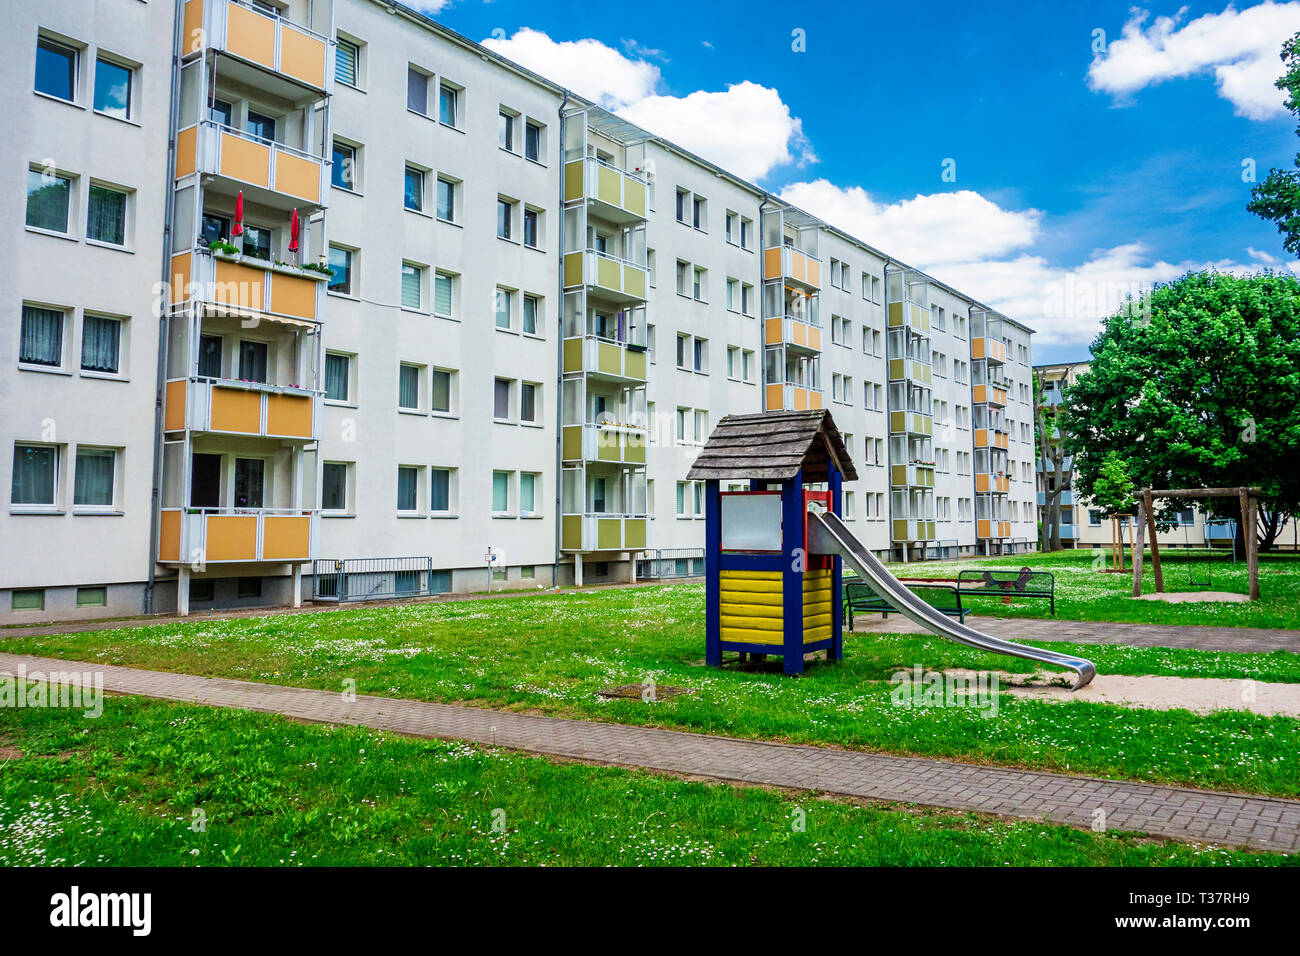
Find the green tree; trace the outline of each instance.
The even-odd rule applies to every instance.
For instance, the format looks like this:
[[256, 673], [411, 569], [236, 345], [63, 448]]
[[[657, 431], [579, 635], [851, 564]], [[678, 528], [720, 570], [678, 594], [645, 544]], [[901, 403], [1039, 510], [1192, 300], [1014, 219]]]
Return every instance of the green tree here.
[[1131, 476], [1128, 465], [1117, 452], [1110, 451], [1102, 462], [1092, 485], [1092, 500], [1106, 517], [1111, 517], [1130, 513], [1134, 503], [1137, 486]]
[[[1300, 279], [1270, 272], [1245, 278], [1213, 271], [1192, 273], [1156, 288], [1106, 321], [1092, 347], [1093, 361], [1065, 395], [1065, 414], [1077, 471], [1076, 490], [1083, 498], [1095, 498], [1113, 488], [1114, 469], [1106, 467], [1113, 457], [1122, 460], [1137, 488], [1260, 486], [1263, 508], [1293, 515], [1300, 509]], [[1241, 518], [1236, 499], [1205, 499], [1197, 502], [1206, 510], [1225, 517]], [[1174, 507], [1157, 503], [1156, 520], [1165, 528], [1173, 524]]]
[[[1257, 184], [1252, 190], [1252, 197], [1246, 209], [1260, 217], [1276, 223], [1285, 248], [1292, 254], [1300, 257], [1300, 152], [1295, 159], [1296, 169], [1273, 169], [1265, 180]], [[1283, 43], [1281, 57], [1286, 72], [1274, 83], [1285, 95], [1285, 107], [1300, 119], [1300, 32]], [[1300, 137], [1300, 124], [1296, 133]]]

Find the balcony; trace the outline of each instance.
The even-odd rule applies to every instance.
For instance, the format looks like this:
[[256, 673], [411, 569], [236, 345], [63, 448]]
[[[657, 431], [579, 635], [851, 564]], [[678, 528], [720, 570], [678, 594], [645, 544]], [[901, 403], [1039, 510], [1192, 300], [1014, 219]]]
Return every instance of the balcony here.
[[786, 345], [794, 348], [815, 351], [821, 351], [821, 329], [801, 317], [789, 315], [764, 319], [765, 335], [765, 345], [770, 346]]
[[[1040, 473], [1055, 474], [1055, 467], [1054, 463], [1045, 460], [1041, 454], [1037, 458], [1036, 469]], [[1073, 465], [1072, 456], [1066, 455], [1062, 461], [1062, 472], [1067, 474], [1073, 470]]]
[[287, 212], [293, 208], [322, 208], [326, 206], [330, 185], [326, 175], [324, 159], [295, 148], [261, 139], [242, 131], [207, 119], [177, 132], [175, 171], [177, 179], [196, 173], [229, 180], [228, 192], [243, 190], [252, 201]]
[[592, 211], [603, 219], [618, 223], [625, 223], [645, 220], [647, 216], [647, 184], [645, 179], [593, 157], [568, 162], [565, 166], [564, 197], [566, 203], [584, 199], [592, 205]]
[[896, 518], [891, 520], [892, 540], [900, 542], [919, 542], [936, 540], [935, 521], [926, 519], [910, 519]]
[[974, 441], [975, 448], [999, 448], [1004, 450], [1008, 448], [1008, 432], [980, 428], [975, 430]]
[[933, 416], [922, 412], [896, 410], [889, 413], [891, 434], [933, 435]]
[[891, 486], [896, 487], [911, 487], [934, 488], [934, 463], [917, 463], [895, 464], [891, 465]]
[[990, 519], [977, 519], [977, 538], [982, 539], [997, 539], [1011, 537], [1010, 522]]
[[[1071, 489], [1066, 489], [1061, 492], [1056, 504], [1062, 507], [1072, 506], [1076, 503], [1075, 492]], [[1039, 491], [1037, 495], [1037, 504], [1044, 507], [1047, 503], [1047, 493], [1044, 491]]]
[[1010, 478], [1003, 473], [977, 473], [975, 477], [976, 491], [984, 493], [1009, 493]]
[[767, 384], [765, 388], [765, 410], [795, 410], [799, 411], [819, 409], [823, 407], [823, 397], [821, 389], [789, 384]]
[[764, 280], [781, 280], [791, 282], [807, 290], [816, 291], [820, 289], [820, 260], [814, 256], [787, 245], [764, 249]]
[[561, 549], [565, 551], [642, 551], [646, 545], [646, 516], [625, 514], [564, 514], [561, 519]]
[[971, 341], [971, 357], [976, 360], [985, 359], [990, 362], [1005, 363], [1007, 355], [1005, 343], [991, 337], [973, 337]]
[[189, 39], [181, 54], [186, 58], [202, 51], [205, 46], [318, 94], [326, 93], [331, 75], [332, 62], [329, 38], [280, 16], [272, 16], [239, 0], [186, 0], [183, 12], [183, 37]]
[[576, 425], [563, 425], [562, 430], [562, 455], [565, 462], [585, 461], [628, 466], [644, 466], [646, 461], [647, 429], [627, 426], [589, 423]]
[[158, 560], [167, 563], [303, 562], [311, 559], [317, 532], [317, 516], [314, 512], [288, 509], [172, 509], [161, 510]]
[[646, 351], [643, 346], [630, 343], [622, 343], [592, 335], [567, 337], [563, 343], [563, 374], [585, 374], [598, 379], [626, 384], [631, 383], [645, 383], [647, 374]]
[[931, 325], [931, 314], [929, 309], [914, 302], [908, 301], [895, 301], [888, 304], [888, 328], [893, 329], [906, 327], [924, 335], [929, 336]]
[[1003, 408], [1007, 403], [1007, 391], [1005, 387], [994, 384], [973, 386], [972, 400], [976, 404], [987, 404]]
[[932, 367], [930, 363], [911, 358], [890, 358], [888, 362], [889, 381], [896, 381], [908, 380], [925, 384], [932, 383]]
[[313, 390], [294, 387], [282, 387], [228, 380], [180, 379], [166, 382], [164, 402], [164, 431], [171, 432], [184, 430], [263, 437], [300, 442], [314, 441], [317, 436], [317, 404]]
[[171, 301], [175, 305], [192, 300], [205, 303], [220, 313], [253, 318], [268, 318], [293, 324], [316, 321], [323, 314], [327, 278], [324, 274], [275, 265], [243, 256], [228, 257], [212, 254], [203, 249], [173, 255]]
[[601, 294], [603, 298], [613, 302], [628, 303], [644, 301], [646, 297], [648, 270], [644, 265], [594, 250], [589, 250], [567, 253], [564, 257], [564, 281], [565, 289], [583, 285]]

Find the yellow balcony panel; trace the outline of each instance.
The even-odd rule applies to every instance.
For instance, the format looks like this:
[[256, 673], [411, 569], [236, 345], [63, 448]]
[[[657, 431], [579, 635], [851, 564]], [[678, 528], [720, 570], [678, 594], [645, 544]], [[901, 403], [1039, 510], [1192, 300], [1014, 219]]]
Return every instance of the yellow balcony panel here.
[[204, 30], [203, 23], [205, 0], [187, 0], [184, 6], [182, 18], [182, 36], [181, 53], [184, 58], [192, 54], [201, 52], [203, 46]]
[[257, 544], [258, 516], [253, 514], [243, 515], [202, 515], [206, 522], [204, 557], [208, 562], [256, 561]]
[[172, 277], [170, 293], [171, 303], [176, 304], [189, 299], [193, 268], [193, 255], [189, 253], [181, 253], [172, 256]]
[[320, 202], [322, 169], [321, 163], [277, 149], [274, 187], [276, 191], [300, 198], [314, 204]]
[[266, 435], [310, 439], [315, 436], [314, 419], [314, 402], [310, 396], [289, 394], [267, 394]]
[[765, 411], [782, 410], [784, 401], [783, 392], [783, 386], [779, 384], [770, 384], [765, 387]]
[[820, 262], [816, 258], [789, 246], [766, 248], [763, 253], [764, 278], [769, 280], [776, 279], [788, 280], [808, 290], [816, 290], [820, 288]]
[[180, 548], [183, 513], [178, 509], [168, 509], [161, 512], [159, 518], [159, 541], [158, 560], [166, 562], [180, 562]]
[[311, 557], [310, 537], [311, 519], [309, 515], [266, 515], [263, 520], [263, 535], [261, 559], [271, 561], [305, 561]]
[[261, 431], [262, 415], [262, 395], [258, 392], [240, 389], [213, 387], [211, 393], [210, 428], [214, 431], [259, 435]]
[[644, 220], [647, 214], [647, 183], [639, 176], [593, 157], [588, 157], [584, 160], [573, 160], [564, 165], [564, 194], [566, 203], [582, 199], [591, 203], [595, 214], [605, 220], [624, 224]]
[[561, 521], [561, 542], [563, 550], [570, 551], [577, 551], [582, 550], [582, 542], [583, 520], [581, 515], [564, 515]]
[[177, 135], [176, 140], [175, 177], [179, 179], [195, 172], [197, 168], [197, 140], [199, 127], [193, 126], [182, 130]]
[[180, 431], [186, 427], [187, 415], [187, 383], [184, 379], [166, 382], [164, 396], [164, 431]]
[[318, 299], [322, 284], [316, 280], [273, 271], [269, 273], [270, 285], [270, 310], [275, 313], [314, 321], [317, 317]]
[[640, 551], [646, 547], [646, 519], [644, 515], [586, 514], [582, 515], [564, 515], [561, 519], [561, 537], [562, 549], [568, 551], [597, 552]]
[[582, 373], [608, 381], [627, 382], [644, 382], [646, 377], [646, 357], [644, 349], [634, 345], [620, 343], [591, 336], [575, 336], [565, 340], [563, 356], [565, 373]]
[[229, 53], [267, 68], [274, 69], [276, 48], [276, 21], [252, 10], [232, 3], [225, 3], [226, 27], [225, 48]]
[[565, 164], [564, 173], [564, 198], [566, 202], [572, 202], [584, 197], [584, 164], [582, 159], [571, 161]]
[[311, 35], [288, 24], [280, 22], [280, 72], [315, 88], [322, 89], [326, 87], [326, 43], [324, 38]]
[[630, 264], [625, 264], [623, 268], [623, 282], [622, 289], [626, 294], [635, 298], [642, 299], [646, 298], [646, 270]]
[[312, 392], [304, 389], [281, 389], [271, 386], [262, 387], [233, 382], [227, 384], [206, 380], [177, 380], [167, 383], [166, 429], [171, 431], [185, 428], [194, 431], [265, 437], [302, 442], [314, 441], [317, 437], [316, 397]]
[[582, 460], [584, 443], [583, 441], [584, 429], [583, 425], [565, 425], [562, 430], [561, 442], [562, 460], [570, 462]]
[[228, 132], [223, 132], [220, 137], [221, 151], [219, 170], [221, 175], [246, 183], [269, 189], [271, 185], [270, 172], [271, 148], [267, 145], [257, 143]]

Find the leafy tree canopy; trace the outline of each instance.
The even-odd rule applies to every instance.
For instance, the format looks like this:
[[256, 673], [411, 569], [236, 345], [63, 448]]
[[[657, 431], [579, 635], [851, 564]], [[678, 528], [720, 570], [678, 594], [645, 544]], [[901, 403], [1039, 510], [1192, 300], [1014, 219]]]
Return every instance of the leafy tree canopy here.
[[[1267, 178], [1253, 188], [1251, 201], [1247, 207], [1249, 211], [1262, 218], [1276, 223], [1285, 248], [1293, 255], [1300, 257], [1300, 152], [1295, 161], [1298, 169], [1273, 169]], [[1285, 93], [1285, 107], [1300, 119], [1300, 32], [1283, 43], [1281, 56], [1285, 72], [1274, 84]], [[1296, 133], [1300, 137], [1300, 124]]]

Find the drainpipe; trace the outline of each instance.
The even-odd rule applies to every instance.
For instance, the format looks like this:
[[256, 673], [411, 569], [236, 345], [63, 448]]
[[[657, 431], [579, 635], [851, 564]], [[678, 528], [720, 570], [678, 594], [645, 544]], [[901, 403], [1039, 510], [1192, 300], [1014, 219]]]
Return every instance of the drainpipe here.
[[[883, 290], [885, 294], [885, 316], [886, 373], [884, 390], [886, 399], [886, 462], [887, 484], [886, 498], [888, 507], [889, 550], [892, 554], [893, 501], [892, 496], [892, 434], [889, 426], [892, 409], [891, 405], [889, 371], [889, 355], [888, 338], [889, 332], [888, 319], [889, 311], [888, 274], [890, 266], [894, 264], [892, 258], [886, 257], [882, 274]], [[907, 561], [907, 544], [905, 540], [901, 545], [901, 554], [903, 561]]]
[[[979, 542], [977, 509], [975, 504], [978, 495], [977, 486], [977, 475], [973, 466], [973, 456], [974, 446], [972, 442], [972, 471], [971, 475], [972, 489], [972, 515], [976, 528], [975, 554], [978, 555]], [[971, 342], [973, 323], [973, 303], [968, 308], [968, 326], [967, 330], [968, 358], [971, 354]], [[968, 386], [971, 390], [971, 428], [972, 440], [974, 435], [973, 418], [973, 386], [971, 382], [972, 377], [968, 375]], [[986, 556], [991, 556], [991, 540], [985, 540]], [[986, 392], [988, 383], [988, 365], [986, 356], [985, 362]], [[991, 448], [990, 450], [990, 467], [991, 465]]]
[[562, 511], [563, 459], [562, 454], [563, 418], [564, 282], [565, 198], [565, 171], [564, 167], [566, 128], [565, 109], [570, 98], [569, 90], [565, 89], [563, 99], [558, 109], [559, 119], [558, 156], [559, 184], [558, 227], [557, 250], [558, 254], [557, 275], [557, 384], [555, 402], [557, 428], [555, 458], [555, 557], [553, 575], [553, 586], [559, 586], [563, 518]]
[[[167, 322], [164, 314], [159, 316], [157, 351], [152, 478], [149, 547], [147, 558], [148, 575], [143, 600], [143, 613], [152, 614], [159, 532], [163, 439], [163, 393], [166, 373]], [[173, 175], [176, 145], [175, 131], [179, 112], [180, 56], [181, 33], [183, 28], [183, 0], [175, 0], [167, 155], [163, 181], [166, 185], [161, 272], [163, 290], [159, 308], [172, 298], [166, 292], [172, 279], [170, 265], [175, 195]]]

